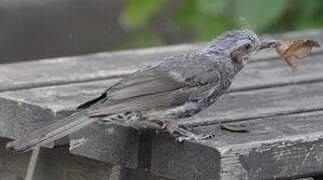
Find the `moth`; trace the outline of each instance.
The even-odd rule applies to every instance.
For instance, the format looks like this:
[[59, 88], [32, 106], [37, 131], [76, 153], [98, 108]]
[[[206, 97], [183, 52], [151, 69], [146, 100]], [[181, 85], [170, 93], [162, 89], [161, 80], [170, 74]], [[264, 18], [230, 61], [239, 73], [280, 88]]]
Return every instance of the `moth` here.
[[293, 41], [277, 41], [275, 45], [273, 46], [276, 50], [279, 56], [284, 59], [287, 64], [291, 67], [293, 72], [296, 72], [298, 69], [298, 65], [296, 61], [297, 59], [305, 57], [311, 54], [313, 47], [320, 47], [319, 43], [317, 41], [309, 40], [297, 40]]

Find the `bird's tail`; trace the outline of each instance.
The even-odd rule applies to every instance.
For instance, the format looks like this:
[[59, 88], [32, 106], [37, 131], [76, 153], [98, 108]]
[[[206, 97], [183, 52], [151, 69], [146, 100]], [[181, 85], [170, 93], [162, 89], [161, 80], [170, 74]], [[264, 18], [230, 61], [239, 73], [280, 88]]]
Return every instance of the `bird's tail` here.
[[89, 118], [86, 114], [86, 110], [82, 110], [80, 111], [75, 113], [61, 120], [39, 129], [33, 132], [29, 135], [8, 143], [6, 147], [9, 149], [16, 150], [14, 151], [24, 152], [32, 149], [35, 147], [39, 146], [44, 145], [52, 141], [56, 140], [72, 133], [90, 124], [95, 122], [98, 118]]

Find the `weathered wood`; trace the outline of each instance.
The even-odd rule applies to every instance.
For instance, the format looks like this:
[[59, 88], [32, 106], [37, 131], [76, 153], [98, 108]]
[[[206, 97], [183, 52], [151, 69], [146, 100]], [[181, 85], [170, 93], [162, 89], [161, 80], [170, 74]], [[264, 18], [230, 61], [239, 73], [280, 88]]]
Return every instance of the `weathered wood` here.
[[[0, 132], [0, 136], [14, 139], [41, 127], [45, 126], [51, 122], [59, 120], [63, 117], [69, 115], [78, 104], [94, 97], [99, 94], [108, 86], [113, 84], [116, 80], [108, 80], [104, 81], [50, 87], [38, 88], [36, 89], [2, 93], [0, 104], [4, 104], [0, 108], [0, 116], [2, 128]], [[104, 126], [97, 124], [85, 131], [81, 131], [83, 137], [90, 139], [78, 148], [74, 148], [72, 152], [75, 152], [84, 156], [89, 156], [95, 159], [111, 163], [119, 163], [126, 167], [135, 168], [139, 166], [144, 157], [139, 154], [139, 142], [140, 134], [132, 129], [124, 127], [119, 127], [115, 125], [108, 126]], [[80, 140], [78, 132], [74, 137]], [[112, 128], [113, 132], [107, 131], [104, 129], [110, 129]], [[129, 149], [124, 149], [126, 144]], [[92, 149], [86, 147], [97, 147]], [[104, 143], [101, 142], [110, 142], [110, 144]], [[133, 138], [129, 142], [129, 137]], [[100, 131], [100, 135], [96, 133]], [[101, 155], [97, 153], [101, 151]], [[101, 148], [98, 147], [99, 144]]]
[[[39, 157], [39, 160], [36, 165], [33, 180], [75, 180], [107, 180], [110, 176], [113, 170], [111, 164], [108, 164], [82, 157], [73, 155], [69, 153], [66, 147], [51, 149], [52, 150], [41, 149]], [[23, 180], [27, 171], [27, 167], [29, 163], [31, 153], [17, 153], [5, 150], [5, 145], [8, 140], [4, 139], [0, 139], [0, 174], [1, 180]], [[133, 170], [122, 168], [117, 180], [171, 180], [169, 179], [160, 177], [153, 175], [146, 169]]]
[[[45, 125], [69, 115], [78, 104], [94, 97], [113, 84], [121, 77], [137, 69], [140, 65], [152, 61], [158, 61], [162, 57], [181, 52], [191, 51], [200, 45], [184, 45], [164, 48], [97, 54], [78, 57], [73, 57], [6, 65], [0, 65], [0, 72], [4, 72], [4, 76], [0, 80], [0, 91], [13, 90], [18, 90], [0, 93], [0, 117], [1, 121], [0, 136], [14, 139]], [[219, 102], [208, 110], [188, 121], [184, 120], [180, 123], [195, 127], [204, 123], [205, 128], [200, 128], [213, 132], [219, 122], [245, 121], [251, 123], [262, 118], [267, 119], [273, 116], [323, 110], [321, 93], [323, 77], [321, 58], [322, 53], [320, 51], [302, 61], [300, 72], [293, 74], [283, 61], [274, 58], [271, 52], [260, 55], [258, 59], [247, 65], [234, 82], [230, 93], [221, 98]], [[145, 134], [140, 134], [132, 129], [114, 125], [104, 126], [97, 123], [76, 133], [71, 136], [72, 148], [72, 153], [105, 162], [119, 164], [128, 168], [149, 167], [151, 139]], [[182, 145], [173, 145], [173, 139], [162, 136], [153, 141], [153, 171], [159, 174], [174, 177], [196, 178], [200, 177], [211, 178], [216, 178], [220, 176], [226, 177], [230, 174], [223, 171], [222, 157], [224, 152], [217, 149], [221, 146], [186, 142]], [[257, 171], [249, 167], [252, 159], [261, 155], [256, 153], [253, 157], [243, 156], [250, 171]], [[305, 34], [320, 40], [322, 34], [319, 30], [312, 34]], [[293, 141], [295, 147], [301, 146], [305, 152], [308, 144], [304, 144]], [[271, 177], [263, 169], [256, 175], [260, 177]], [[166, 172], [161, 171], [156, 163], [159, 159], [167, 168], [160, 165]], [[281, 177], [294, 176], [295, 174], [280, 173]], [[173, 162], [170, 158], [163, 160], [165, 153], [170, 157], [174, 157]], [[201, 157], [195, 155], [202, 153], [209, 155]], [[308, 165], [298, 172], [304, 173]], [[299, 162], [300, 157], [295, 157], [295, 162]], [[164, 143], [159, 148], [157, 142]], [[176, 161], [184, 158], [188, 161]], [[299, 34], [292, 38], [300, 38]], [[160, 156], [155, 155], [161, 150]], [[269, 162], [264, 168], [269, 168]], [[23, 68], [25, 74], [20, 73]], [[285, 138], [292, 138], [287, 134]], [[241, 142], [238, 146], [248, 142]], [[262, 138], [261, 142], [267, 140]], [[273, 140], [273, 145], [277, 142]], [[77, 142], [82, 144], [77, 146]], [[218, 157], [215, 161], [213, 157]], [[281, 125], [276, 127], [285, 127]], [[188, 169], [189, 171], [181, 172]]]
[[312, 177], [308, 177], [306, 178], [299, 178], [295, 180], [314, 180], [316, 179]]
[[187, 180], [194, 179], [215, 179], [219, 178], [232, 180], [237, 179], [241, 180], [246, 179], [265, 179], [294, 177], [302, 174], [313, 175], [322, 171], [323, 166], [322, 162], [323, 156], [323, 123], [322, 121], [323, 111], [313, 112], [267, 118], [263, 118], [240, 122], [248, 125], [249, 133], [234, 133], [221, 130], [218, 125], [205, 126], [195, 128], [193, 131], [197, 133], [215, 133], [216, 135], [213, 139], [202, 141], [192, 141], [181, 143], [176, 143], [173, 138], [167, 135], [154, 136], [152, 150], [152, 164], [151, 168], [152, 172], [176, 179], [183, 179]]
[[118, 180], [173, 180], [168, 178], [158, 176], [151, 174], [148, 168], [141, 168], [134, 170], [123, 168], [122, 167], [121, 174]]
[[61, 147], [50, 150], [48, 149], [41, 149], [35, 169], [33, 180], [93, 180], [105, 180], [109, 179], [114, 180], [168, 180], [170, 179], [155, 176], [148, 172], [143, 169], [136, 170], [136, 171], [119, 167], [121, 168], [115, 168], [116, 166], [87, 158], [73, 155], [69, 153], [67, 147]]
[[116, 125], [105, 125], [100, 123], [91, 125], [91, 126], [71, 135], [70, 139], [70, 151], [75, 154], [80, 155], [94, 159], [115, 164], [119, 164], [129, 168], [149, 167], [150, 162], [151, 136], [146, 135], [139, 132], [134, 129], [129, 128]]
[[22, 136], [27, 133], [44, 126], [52, 121], [58, 120], [70, 114], [77, 105], [82, 102], [92, 98], [103, 91], [107, 87], [113, 84], [116, 80], [106, 80], [106, 81], [83, 83], [85, 84], [76, 84], [50, 87], [10, 92], [1, 93], [0, 108], [1, 127], [0, 134], [1, 137], [14, 138]]
[[[284, 87], [269, 88], [257, 90], [233, 93], [227, 94], [220, 98], [216, 105], [212, 106], [208, 109], [200, 114], [191, 118], [181, 120], [181, 123], [187, 126], [196, 126], [210, 124], [218, 124], [222, 122], [242, 121], [248, 119], [253, 119], [261, 117], [268, 117], [287, 114], [306, 112], [319, 110], [323, 110], [323, 100], [322, 91], [323, 85], [320, 81], [319, 83], [315, 83], [292, 85]], [[107, 143], [112, 140], [105, 132], [112, 127], [106, 126], [107, 127], [94, 128], [87, 128], [82, 131], [76, 133], [72, 137], [72, 139], [86, 138], [88, 142], [84, 142], [80, 149], [75, 151], [80, 155], [102, 160], [102, 148], [106, 152], [105, 157], [110, 157], [106, 154], [110, 153], [105, 149], [111, 148], [111, 144]], [[121, 133], [119, 138], [112, 136], [112, 139], [123, 139], [126, 135], [132, 131], [126, 130], [124, 131], [117, 131], [117, 134]], [[133, 142], [127, 146], [132, 146], [131, 151], [136, 152], [133, 156], [140, 152], [133, 144]], [[132, 136], [139, 139], [138, 134], [132, 132]], [[87, 147], [96, 147], [94, 151], [89, 151]], [[129, 160], [131, 156], [127, 156]], [[139, 159], [137, 155], [135, 159]]]
[[181, 120], [180, 123], [187, 126], [195, 126], [211, 124], [218, 124], [222, 122], [229, 122], [240, 121], [262, 117], [268, 117], [272, 116], [297, 113], [321, 110], [323, 110], [323, 98], [322, 94], [323, 82], [318, 82], [316, 83], [308, 83], [262, 89], [231, 93], [222, 96], [215, 104], [199, 114], [193, 117]]
[[9, 151], [5, 149], [5, 145], [8, 141], [8, 139], [6, 139], [0, 138], [0, 179], [3, 180], [24, 180], [25, 175], [27, 167], [28, 167], [29, 158], [31, 153], [23, 153], [25, 154], [20, 153], [16, 153]]
[[312, 180], [322, 180], [323, 179], [323, 175], [316, 175], [318, 176], [313, 176]]
[[[170, 55], [193, 51], [204, 46], [201, 44], [182, 44], [184, 45], [179, 45], [156, 48], [150, 48], [139, 50], [132, 50], [108, 53], [99, 53], [88, 55], [58, 58], [11, 64], [6, 64], [0, 65], [0, 71], [2, 75], [0, 79], [0, 91], [12, 90], [55, 85], [89, 81], [123, 76], [134, 71], [144, 64], [160, 60], [164, 57]], [[295, 39], [295, 38], [302, 39], [302, 38], [313, 39], [323, 42], [323, 32], [319, 30], [314, 30], [312, 31], [307, 31], [289, 34], [277, 35], [275, 36], [280, 39], [288, 38]], [[276, 53], [268, 52], [261, 52], [255, 59], [267, 59], [277, 56]]]
[[[0, 103], [4, 105], [0, 107], [0, 117], [4, 128], [1, 129], [0, 134], [2, 137], [15, 138], [23, 135], [40, 127], [44, 126], [52, 121], [56, 121], [69, 114], [78, 104], [94, 97], [99, 94], [105, 89], [117, 81], [117, 79], [110, 79], [112, 80], [90, 82], [55, 86], [0, 93]], [[214, 119], [210, 119], [210, 112], [221, 112], [216, 114], [217, 120], [233, 120], [286, 113], [298, 112], [301, 104], [292, 106], [286, 106], [289, 100], [285, 97], [291, 96], [290, 92], [283, 88], [270, 90], [266, 89], [253, 92], [243, 92], [233, 95], [230, 94], [220, 99], [223, 108], [240, 110], [242, 113], [234, 114], [224, 111], [218, 106], [212, 106], [211, 109], [194, 118], [189, 124], [200, 123], [200, 120], [196, 121], [197, 117], [201, 119], [206, 123], [209, 121], [214, 124]], [[306, 82], [319, 81], [322, 76], [319, 70], [322, 66], [321, 59], [315, 56], [303, 61], [301, 71], [295, 75], [279, 60], [265, 61], [249, 64], [244, 71], [240, 73], [233, 84], [232, 91], [238, 91], [250, 89], [257, 89], [269, 86], [277, 86], [289, 84]], [[96, 141], [106, 153], [105, 154], [107, 162], [114, 163], [127, 162], [124, 166], [133, 168], [140, 164], [138, 160], [139, 149], [134, 149], [140, 145], [132, 147], [133, 153], [121, 154], [113, 154], [108, 158], [107, 152], [122, 152], [119, 147], [106, 152], [107, 143], [110, 138], [99, 128], [95, 130], [82, 131], [75, 134], [76, 139], [83, 137], [89, 139], [82, 147], [76, 148], [71, 152], [77, 152], [77, 154], [97, 159], [102, 160], [102, 156], [100, 148], [95, 153], [88, 150], [84, 147], [93, 146]], [[320, 86], [314, 89], [310, 87], [310, 91], [303, 90], [306, 86], [297, 87], [290, 89], [294, 92], [295, 102], [300, 94], [308, 93], [315, 90], [318, 95]], [[250, 109], [242, 109], [246, 106], [240, 104], [250, 104], [251, 99], [259, 104], [253, 104], [253, 111], [258, 110], [263, 107], [262, 111], [258, 113], [250, 113]], [[122, 128], [124, 131], [118, 131], [119, 138], [124, 140], [123, 133], [127, 134], [132, 131]], [[307, 107], [306, 102], [312, 103], [311, 100], [316, 98], [312, 95], [312, 99], [305, 99], [303, 105], [308, 109], [312, 109], [314, 104]], [[278, 98], [281, 99], [281, 106], [277, 108], [273, 101]], [[91, 136], [92, 140], [84, 135], [94, 134], [96, 134]], [[121, 159], [136, 160], [132, 162]], [[267, 101], [263, 102], [262, 98], [267, 98]], [[271, 85], [265, 85], [266, 81]], [[114, 148], [117, 146], [108, 146]], [[97, 140], [102, 137], [101, 141]], [[137, 139], [141, 138], [138, 135]], [[88, 141], [91, 144], [87, 145]], [[112, 135], [116, 138], [116, 135]]]
[[29, 162], [28, 168], [25, 176], [25, 180], [33, 180], [34, 172], [37, 164], [40, 151], [40, 147], [38, 147], [34, 149], [33, 148], [32, 152]]
[[199, 47], [195, 45], [178, 45], [176, 46], [171, 46], [160, 48], [153, 48], [141, 50], [133, 50], [110, 53], [97, 53], [97, 54], [69, 57], [58, 58], [19, 63], [0, 65], [0, 71], [3, 75], [0, 79], [0, 91], [30, 88], [55, 85], [62, 84], [66, 84], [76, 82], [81, 82], [93, 80], [98, 80], [123, 76], [138, 69], [141, 66], [149, 62], [158, 61], [163, 57], [175, 54], [186, 52]]
[[58, 180], [56, 179], [65, 180], [86, 180], [90, 179], [105, 180], [110, 175], [112, 166], [101, 162], [89, 159], [71, 155], [66, 148], [62, 147], [61, 148], [57, 148], [50, 150], [45, 149], [41, 149], [35, 169], [33, 180], [45, 180], [43, 179], [52, 180]]

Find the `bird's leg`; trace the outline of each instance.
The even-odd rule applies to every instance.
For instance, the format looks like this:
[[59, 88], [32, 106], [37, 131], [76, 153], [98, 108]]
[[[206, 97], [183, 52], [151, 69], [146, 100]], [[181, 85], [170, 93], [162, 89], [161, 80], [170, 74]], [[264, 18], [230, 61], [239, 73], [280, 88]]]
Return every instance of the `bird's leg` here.
[[141, 112], [140, 117], [141, 115], [140, 119], [144, 119], [146, 122], [153, 123], [159, 127], [157, 129], [163, 132], [167, 132], [171, 134], [173, 134], [176, 130], [178, 127], [177, 122], [173, 119], [165, 117], [163, 113], [160, 111], [149, 111], [145, 112]]
[[173, 134], [176, 130], [177, 132], [178, 127], [177, 122], [174, 120], [164, 120], [163, 122], [162, 120], [161, 130], [168, 132], [171, 134]]
[[198, 112], [197, 106], [193, 103], [189, 103], [177, 108], [172, 109], [165, 113], [164, 112], [156, 111], [149, 111], [141, 113], [141, 119], [148, 119], [148, 121], [152, 122], [158, 125], [159, 127], [158, 129], [162, 132], [167, 132], [171, 134], [177, 133], [180, 136], [175, 139], [179, 142], [181, 142], [185, 140], [200, 140], [212, 138], [215, 135], [208, 135], [200, 134], [202, 135], [194, 134], [194, 133], [187, 130], [183, 127], [178, 127], [176, 120], [175, 121], [176, 117], [180, 116], [184, 114], [188, 114], [194, 112]]
[[166, 132], [172, 134], [176, 131], [178, 127], [176, 121], [172, 120], [149, 120], [144, 122], [150, 124], [154, 125], [154, 128], [159, 131], [162, 132]]
[[175, 141], [182, 142], [185, 140], [203, 140], [212, 138], [216, 135], [212, 134], [196, 134], [182, 127], [178, 127], [175, 132], [181, 135], [175, 139], [177, 140]]
[[167, 133], [173, 134], [175, 133], [179, 135], [176, 137], [176, 141], [181, 142], [182, 142], [185, 140], [203, 140], [212, 138], [215, 135], [196, 134], [188, 130], [183, 127], [178, 127], [177, 122], [174, 120], [168, 119], [165, 119], [161, 120], [149, 120], [152, 122], [158, 123], [160, 127], [160, 131], [165, 132], [169, 132]]

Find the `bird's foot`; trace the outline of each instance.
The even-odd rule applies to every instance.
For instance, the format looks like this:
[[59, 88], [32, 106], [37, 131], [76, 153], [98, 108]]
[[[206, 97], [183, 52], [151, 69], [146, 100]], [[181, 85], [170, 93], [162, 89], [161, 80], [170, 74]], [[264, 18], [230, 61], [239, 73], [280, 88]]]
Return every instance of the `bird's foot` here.
[[166, 120], [168, 121], [163, 121], [161, 126], [161, 130], [163, 131], [170, 132], [168, 133], [172, 134], [177, 131], [178, 127], [177, 122], [174, 120]]
[[176, 131], [176, 132], [181, 135], [180, 136], [176, 138], [177, 143], [178, 142], [182, 142], [186, 140], [201, 140], [210, 139], [214, 137], [216, 135], [214, 134], [196, 134], [192, 132], [181, 127], [178, 127]]
[[160, 130], [163, 132], [167, 132], [171, 134], [175, 134], [173, 133], [179, 134], [179, 136], [175, 138], [177, 142], [182, 142], [185, 140], [203, 140], [212, 138], [216, 135], [212, 134], [213, 135], [205, 134], [196, 134], [182, 127], [178, 127], [177, 122], [174, 120], [165, 120], [163, 121], [159, 121], [160, 124], [161, 122]]

